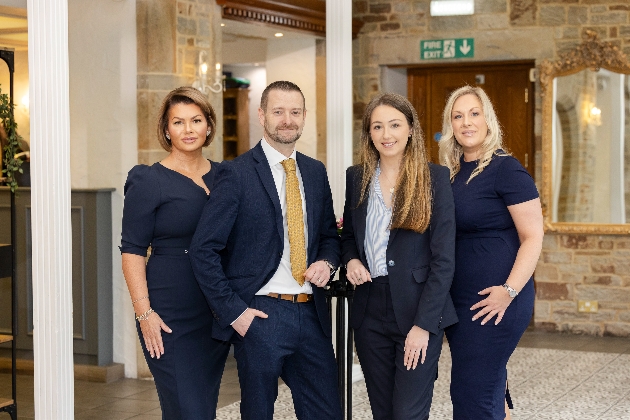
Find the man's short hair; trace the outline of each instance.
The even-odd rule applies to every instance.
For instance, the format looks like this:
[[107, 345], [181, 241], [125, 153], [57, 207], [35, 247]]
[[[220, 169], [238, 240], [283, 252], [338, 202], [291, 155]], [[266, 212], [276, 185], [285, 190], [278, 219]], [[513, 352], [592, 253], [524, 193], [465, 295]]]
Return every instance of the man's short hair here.
[[305, 99], [303, 94], [300, 88], [295, 84], [289, 81], [275, 81], [267, 86], [263, 92], [261, 98], [260, 107], [265, 113], [267, 108], [268, 98], [269, 92], [273, 90], [280, 90], [288, 92], [293, 91], [299, 92], [302, 97], [303, 101], [303, 107], [305, 110]]

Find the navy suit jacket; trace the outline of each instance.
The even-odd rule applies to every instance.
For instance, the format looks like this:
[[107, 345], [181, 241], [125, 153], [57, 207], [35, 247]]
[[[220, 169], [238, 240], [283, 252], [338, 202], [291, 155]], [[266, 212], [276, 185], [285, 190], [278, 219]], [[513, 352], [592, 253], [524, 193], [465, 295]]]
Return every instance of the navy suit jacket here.
[[[400, 332], [406, 335], [414, 325], [435, 334], [440, 330], [458, 321], [449, 291], [453, 279], [455, 264], [455, 215], [453, 197], [447, 168], [430, 163], [433, 199], [432, 215], [429, 228], [423, 234], [403, 229], [391, 229], [386, 254], [388, 274], [394, 313]], [[359, 165], [347, 169], [346, 198], [344, 212], [344, 224], [342, 234], [342, 263], [347, 264], [351, 259], [358, 258], [369, 271], [364, 246], [366, 231], [367, 199], [359, 206], [362, 169]], [[356, 329], [360, 327], [364, 316], [371, 284], [368, 282], [356, 287], [351, 316], [351, 326]]]
[[[270, 167], [260, 143], [252, 149], [230, 162], [224, 162], [219, 166], [209, 200], [205, 206], [189, 251], [193, 271], [214, 315], [213, 338], [229, 341], [235, 331], [230, 324], [247, 309], [254, 296], [271, 278], [279, 266], [284, 246], [284, 233], [280, 202]], [[298, 152], [296, 158], [303, 184], [307, 214], [308, 240], [307, 266], [316, 261], [325, 259], [337, 266], [340, 260], [340, 245], [332, 202], [332, 196], [325, 168], [322, 163]], [[331, 336], [331, 328], [324, 290], [313, 285], [313, 296], [322, 328], [327, 336]]]

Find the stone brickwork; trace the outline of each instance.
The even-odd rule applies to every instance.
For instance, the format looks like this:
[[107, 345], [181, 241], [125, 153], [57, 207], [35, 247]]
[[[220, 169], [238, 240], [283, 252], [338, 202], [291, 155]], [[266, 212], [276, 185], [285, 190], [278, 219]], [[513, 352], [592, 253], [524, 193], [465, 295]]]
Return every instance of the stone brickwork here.
[[[545, 235], [544, 248], [535, 273], [536, 289], [535, 323], [537, 327], [550, 330], [595, 335], [630, 336], [630, 241], [627, 237], [583, 235]], [[598, 313], [579, 313], [576, 306], [579, 300], [598, 301]]]
[[[164, 158], [166, 154], [157, 141], [156, 132], [159, 108], [164, 97], [171, 90], [177, 87], [192, 84], [196, 74], [199, 52], [204, 49], [208, 54], [209, 74], [213, 74], [214, 64], [220, 60], [221, 44], [220, 17], [221, 13], [214, 0], [195, 1], [173, 0], [137, 0], [137, 30], [138, 76], [137, 94], [138, 108], [138, 163], [151, 164]], [[222, 121], [218, 120], [215, 142], [203, 151], [208, 157], [218, 160], [222, 153]], [[210, 101], [218, 115], [222, 115], [222, 94], [210, 94]]]
[[[582, 41], [582, 35], [585, 29], [595, 30], [601, 39], [613, 43], [630, 56], [630, 4], [625, 0], [475, 0], [475, 15], [451, 17], [431, 17], [429, 11], [430, 0], [353, 0], [353, 16], [365, 22], [359, 36], [353, 43], [353, 74], [355, 134], [355, 145], [360, 131], [360, 119], [366, 104], [381, 88], [381, 66], [394, 65], [421, 64], [419, 49], [420, 40], [475, 37], [475, 61], [497, 61], [535, 58], [537, 64], [545, 59], [554, 60], [562, 53], [572, 49]], [[630, 236], [608, 236], [558, 235], [547, 233], [540, 262], [536, 272], [537, 290], [535, 321], [538, 327], [581, 334], [630, 336]], [[536, 84], [536, 112], [535, 119], [537, 184], [540, 185], [541, 115], [540, 85]], [[582, 299], [599, 300], [599, 313], [586, 315], [577, 311], [577, 302]]]

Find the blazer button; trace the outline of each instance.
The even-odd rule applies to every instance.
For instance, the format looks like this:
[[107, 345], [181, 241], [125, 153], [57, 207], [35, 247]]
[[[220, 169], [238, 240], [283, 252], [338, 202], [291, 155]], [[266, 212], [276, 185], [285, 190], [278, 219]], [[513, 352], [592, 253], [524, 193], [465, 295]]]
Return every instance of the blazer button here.
[[395, 262], [393, 260], [389, 260], [388, 265], [391, 267], [395, 265]]

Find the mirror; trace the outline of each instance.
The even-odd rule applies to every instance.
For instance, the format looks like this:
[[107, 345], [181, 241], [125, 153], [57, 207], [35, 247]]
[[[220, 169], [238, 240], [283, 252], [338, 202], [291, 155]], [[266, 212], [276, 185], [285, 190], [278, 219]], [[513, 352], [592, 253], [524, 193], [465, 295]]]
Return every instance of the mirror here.
[[630, 234], [630, 62], [618, 47], [608, 42], [600, 42], [595, 32], [586, 30], [584, 41], [575, 49], [562, 55], [556, 62], [543, 61], [539, 67], [542, 95], [543, 134], [542, 143], [542, 188], [541, 195], [546, 231], [566, 233]]

